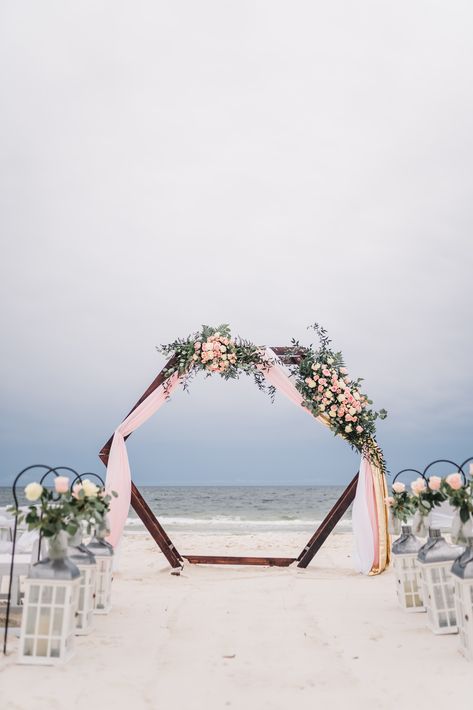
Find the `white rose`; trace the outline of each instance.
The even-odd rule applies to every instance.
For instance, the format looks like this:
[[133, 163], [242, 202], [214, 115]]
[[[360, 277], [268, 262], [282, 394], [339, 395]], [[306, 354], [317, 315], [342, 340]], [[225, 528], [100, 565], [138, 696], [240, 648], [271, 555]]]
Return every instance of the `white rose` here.
[[361, 399], [360, 398], [360, 395], [358, 391], [355, 390], [353, 393], [353, 397], [357, 400]]
[[347, 374], [348, 372], [348, 371], [346, 367], [342, 367], [341, 366], [340, 371], [343, 374]]
[[346, 387], [346, 385], [343, 379], [341, 379], [338, 381], [338, 385], [340, 389], [345, 389]]
[[345, 399], [345, 395], [341, 394], [339, 394], [337, 398], [339, 402], [343, 402]]
[[36, 501], [41, 495], [43, 491], [42, 485], [36, 482], [32, 482], [25, 487], [25, 497], [30, 501]]
[[227, 349], [225, 345], [221, 345], [220, 347], [220, 351], [223, 353], [225, 353]]
[[88, 479], [83, 480], [82, 488], [83, 486], [84, 495], [88, 497], [96, 497], [98, 493], [98, 486], [97, 486], [92, 482]]
[[330, 411], [329, 413], [330, 417], [335, 418], [337, 416], [337, 412], [335, 411]]
[[321, 366], [320, 363], [314, 363], [312, 366], [313, 369], [316, 370], [320, 369]]
[[350, 433], [352, 431], [352, 427], [351, 424], [347, 424], [349, 425], [345, 426], [345, 431], [346, 433]]
[[356, 413], [356, 409], [354, 407], [350, 407], [348, 411], [351, 416], [352, 416]]
[[320, 405], [319, 409], [321, 410], [319, 411], [325, 411], [326, 408], [325, 405], [321, 404], [323, 405]]
[[392, 487], [394, 492], [399, 494], [405, 491], [405, 484], [401, 482], [398, 481], [394, 483]]
[[334, 362], [333, 358], [329, 358], [331, 357], [327, 358], [327, 362], [328, 364], [332, 364]]

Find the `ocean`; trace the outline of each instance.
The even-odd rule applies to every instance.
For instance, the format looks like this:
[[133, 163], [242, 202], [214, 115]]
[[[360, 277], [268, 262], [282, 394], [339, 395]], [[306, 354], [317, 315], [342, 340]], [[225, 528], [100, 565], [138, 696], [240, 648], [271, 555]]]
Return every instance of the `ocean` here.
[[[313, 532], [344, 490], [344, 486], [139, 486], [140, 491], [167, 531], [244, 534], [255, 532]], [[142, 523], [131, 507], [126, 529], [144, 530]], [[349, 510], [336, 528], [337, 533], [351, 531], [351, 510]], [[12, 504], [11, 488], [0, 487], [0, 507]]]

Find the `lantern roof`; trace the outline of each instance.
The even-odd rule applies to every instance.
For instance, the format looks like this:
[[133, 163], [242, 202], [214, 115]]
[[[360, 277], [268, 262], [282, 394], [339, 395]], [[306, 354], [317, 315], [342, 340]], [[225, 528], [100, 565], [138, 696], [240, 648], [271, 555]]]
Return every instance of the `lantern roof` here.
[[73, 580], [80, 577], [80, 572], [76, 565], [67, 558], [59, 559], [53, 559], [47, 558], [31, 566], [28, 576], [31, 579], [58, 581], [66, 581]]
[[468, 579], [473, 580], [473, 538], [469, 538], [469, 545], [462, 554], [454, 561], [451, 572], [461, 579]]
[[418, 555], [418, 561], [424, 564], [452, 561], [462, 554], [464, 547], [449, 544], [441, 534], [440, 530], [429, 528], [429, 537], [427, 541], [420, 549]]
[[400, 537], [392, 543], [392, 554], [416, 554], [422, 546], [423, 542], [413, 534], [411, 526], [403, 525], [402, 528], [402, 533]]
[[96, 564], [95, 557], [92, 552], [88, 550], [86, 546], [82, 544], [78, 546], [70, 546], [68, 549], [68, 557], [74, 564], [79, 565], [88, 565], [92, 566]]
[[96, 537], [94, 537], [87, 546], [88, 551], [89, 551], [95, 556], [100, 557], [113, 556], [114, 552], [113, 547], [111, 544], [104, 540], [99, 539]]

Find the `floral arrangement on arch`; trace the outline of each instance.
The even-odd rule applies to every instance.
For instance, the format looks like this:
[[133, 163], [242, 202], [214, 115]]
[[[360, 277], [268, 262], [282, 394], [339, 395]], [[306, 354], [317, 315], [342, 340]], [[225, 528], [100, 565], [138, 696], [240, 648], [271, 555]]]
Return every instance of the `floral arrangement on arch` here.
[[[351, 446], [364, 454], [385, 471], [384, 457], [377, 443], [375, 422], [377, 418], [383, 419], [388, 415], [385, 410], [376, 411], [371, 408], [372, 402], [361, 390], [362, 379], [351, 379], [344, 364], [342, 354], [333, 350], [325, 329], [316, 324], [313, 327], [320, 339], [320, 347], [302, 346], [293, 339], [291, 347], [296, 357], [294, 363], [288, 366], [295, 379], [295, 385], [303, 397], [303, 406], [316, 417], [322, 419], [336, 435], [343, 437]], [[268, 392], [273, 399], [276, 389], [265, 381], [264, 371], [272, 364], [262, 347], [240, 338], [232, 338], [229, 325], [223, 324], [217, 327], [203, 326], [201, 331], [157, 348], [159, 352], [172, 357], [166, 369], [164, 387], [175, 372], [183, 379], [183, 386], [186, 390], [193, 376], [202, 370], [207, 376], [218, 374], [226, 379], [237, 379], [241, 373], [252, 376], [259, 389]]]
[[200, 371], [204, 372], [207, 377], [217, 373], [226, 379], [237, 379], [241, 373], [252, 377], [259, 389], [267, 392], [274, 398], [275, 388], [265, 382], [264, 369], [268, 368], [269, 362], [263, 349], [247, 340], [239, 338], [232, 338], [229, 324], [223, 324], [217, 327], [202, 325], [202, 331], [193, 333], [184, 339], [178, 339], [169, 344], [158, 346], [158, 351], [168, 356], [173, 356], [165, 372], [166, 380], [173, 374], [177, 372], [183, 379], [184, 390], [188, 388], [190, 380]]
[[[373, 403], [361, 389], [362, 378], [352, 379], [344, 363], [342, 353], [333, 350], [326, 330], [316, 323], [312, 327], [320, 338], [320, 348], [311, 347], [302, 349], [303, 357], [299, 365], [295, 368], [296, 386], [304, 397], [304, 406], [311, 411], [314, 416], [323, 418], [335, 435], [344, 437], [352, 447], [364, 453], [384, 471], [385, 467], [383, 454], [376, 441], [376, 420], [386, 418], [387, 412], [383, 409], [377, 411], [371, 408]], [[299, 343], [293, 340], [293, 346], [300, 349]]]

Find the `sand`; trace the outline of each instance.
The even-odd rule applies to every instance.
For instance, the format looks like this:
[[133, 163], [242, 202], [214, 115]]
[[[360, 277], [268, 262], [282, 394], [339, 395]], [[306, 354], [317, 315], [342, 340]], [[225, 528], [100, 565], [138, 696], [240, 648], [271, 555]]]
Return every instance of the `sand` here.
[[[472, 707], [473, 666], [458, 653], [458, 636], [435, 636], [426, 628], [425, 614], [405, 614], [397, 607], [392, 570], [377, 577], [363, 577], [352, 571], [350, 534], [332, 535], [307, 570], [277, 568], [186, 566], [180, 577], [174, 576], [149, 536], [135, 533], [125, 537], [113, 586], [113, 609], [110, 615], [96, 618], [96, 628], [89, 637], [78, 637], [76, 655], [67, 665], [57, 668], [20, 666], [15, 663], [16, 640], [11, 636], [9, 657], [0, 661], [0, 710], [141, 709], [164, 710], [278, 710], [315, 708], [323, 702], [331, 709], [442, 709], [448, 704], [461, 710]], [[172, 535], [180, 552], [292, 555], [306, 542], [304, 535], [265, 533], [239, 537]]]

